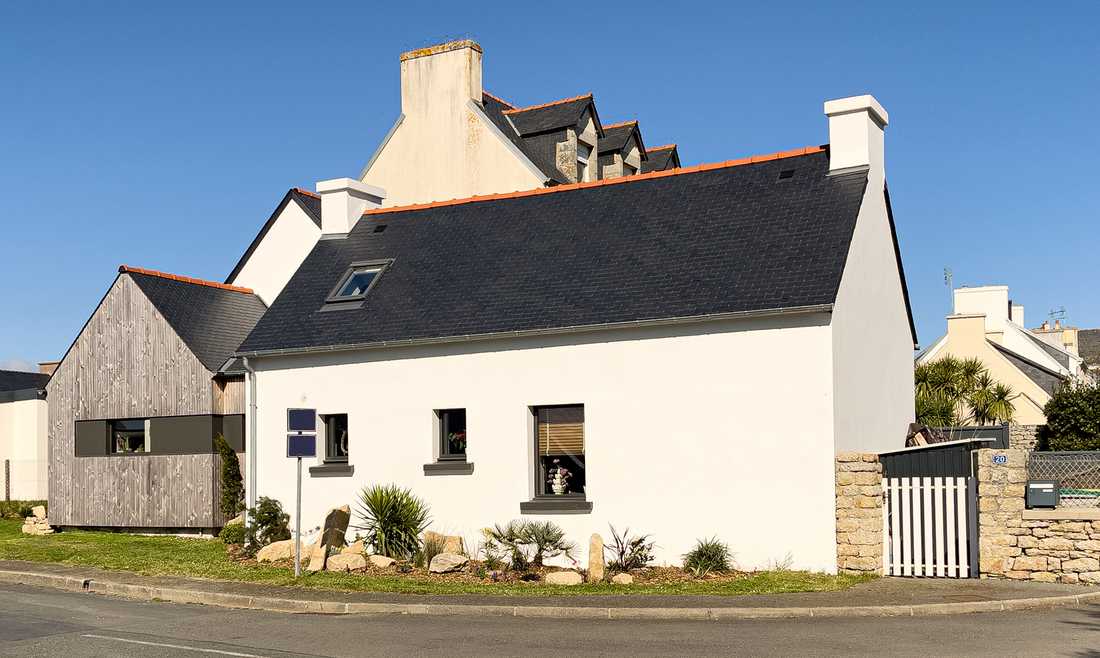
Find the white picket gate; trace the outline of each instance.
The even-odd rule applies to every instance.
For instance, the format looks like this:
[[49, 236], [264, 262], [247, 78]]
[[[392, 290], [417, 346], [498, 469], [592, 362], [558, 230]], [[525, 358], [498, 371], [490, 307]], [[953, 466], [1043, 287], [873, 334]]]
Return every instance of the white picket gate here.
[[970, 578], [976, 555], [976, 522], [973, 497], [970, 493], [975, 484], [972, 477], [891, 477], [883, 479], [883, 564], [886, 575], [899, 576]]

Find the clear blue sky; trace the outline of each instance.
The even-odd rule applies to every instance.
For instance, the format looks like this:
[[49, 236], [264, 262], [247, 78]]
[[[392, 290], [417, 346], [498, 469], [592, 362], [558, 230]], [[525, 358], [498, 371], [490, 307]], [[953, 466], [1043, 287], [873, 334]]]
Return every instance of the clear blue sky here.
[[962, 3], [866, 3], [572, 4], [569, 12], [553, 12], [547, 3], [455, 3], [454, 8], [421, 3], [163, 3], [38, 3], [10, 4], [0, 25], [0, 175], [7, 195], [0, 209], [2, 227], [0, 365], [60, 358], [109, 285], [120, 262], [222, 281], [287, 189], [359, 172], [399, 112], [398, 53], [455, 37], [475, 38], [484, 48], [484, 88], [518, 104], [534, 104], [593, 90], [604, 122], [638, 118], [648, 143], [678, 142], [686, 165], [827, 142], [822, 100], [873, 92], [888, 110], [887, 172], [920, 339], [925, 346], [943, 332], [948, 303], [942, 268], [952, 267], [957, 284], [1007, 283], [1034, 325], [1054, 306], [1063, 306], [1078, 326], [1100, 327], [1097, 226], [1100, 221], [1100, 51], [1098, 3], [995, 3], [961, 10]]

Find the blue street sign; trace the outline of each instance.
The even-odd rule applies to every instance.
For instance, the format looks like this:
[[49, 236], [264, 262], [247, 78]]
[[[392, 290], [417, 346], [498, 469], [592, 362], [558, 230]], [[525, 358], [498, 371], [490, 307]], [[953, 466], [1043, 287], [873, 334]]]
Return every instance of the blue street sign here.
[[316, 409], [288, 409], [287, 414], [287, 432], [316, 432]]
[[316, 457], [316, 435], [308, 434], [287, 434], [287, 456], [293, 458]]

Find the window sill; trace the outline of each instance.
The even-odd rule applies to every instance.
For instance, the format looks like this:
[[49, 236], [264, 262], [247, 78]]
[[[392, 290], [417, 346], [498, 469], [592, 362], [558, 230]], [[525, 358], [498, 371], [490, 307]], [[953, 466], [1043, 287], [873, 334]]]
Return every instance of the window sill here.
[[474, 469], [474, 463], [461, 460], [443, 460], [437, 462], [425, 464], [423, 467], [425, 475], [468, 475], [473, 473]]
[[313, 466], [309, 468], [309, 473], [311, 477], [349, 477], [353, 475], [354, 471], [354, 466], [347, 463], [327, 463], [317, 466]]
[[593, 503], [580, 496], [549, 496], [545, 497], [537, 497], [533, 500], [520, 502], [520, 514], [586, 514], [592, 511]]

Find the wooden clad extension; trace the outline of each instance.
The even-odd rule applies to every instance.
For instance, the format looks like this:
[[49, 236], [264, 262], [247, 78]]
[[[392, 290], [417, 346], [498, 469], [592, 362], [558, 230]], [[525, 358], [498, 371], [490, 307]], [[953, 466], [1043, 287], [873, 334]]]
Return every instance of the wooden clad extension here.
[[[75, 457], [74, 430], [76, 420], [136, 418], [214, 413], [212, 373], [208, 372], [128, 275], [123, 272], [117, 279], [77, 338], [47, 386], [49, 414], [49, 515], [53, 525], [183, 528], [215, 528], [225, 523], [218, 509], [218, 456], [211, 454]], [[236, 398], [227, 385], [223, 399]], [[237, 405], [223, 401], [222, 407]]]

